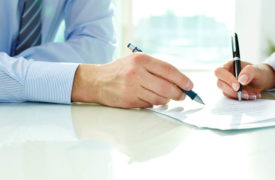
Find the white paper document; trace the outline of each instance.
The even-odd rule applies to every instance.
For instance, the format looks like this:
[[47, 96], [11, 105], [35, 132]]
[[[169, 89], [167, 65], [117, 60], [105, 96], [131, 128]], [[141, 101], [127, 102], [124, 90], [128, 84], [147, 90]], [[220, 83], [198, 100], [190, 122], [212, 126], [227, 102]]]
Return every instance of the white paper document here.
[[266, 100], [244, 101], [238, 102], [240, 101], [232, 100], [224, 97], [219, 100], [214, 102], [208, 102], [205, 106], [201, 106], [194, 102], [189, 101], [188, 103], [184, 103], [172, 102], [165, 106], [159, 106], [149, 109], [162, 114], [179, 120], [186, 123], [199, 127], [218, 129], [224, 130], [237, 129], [242, 129], [255, 128], [262, 127], [275, 126], [275, 100]]

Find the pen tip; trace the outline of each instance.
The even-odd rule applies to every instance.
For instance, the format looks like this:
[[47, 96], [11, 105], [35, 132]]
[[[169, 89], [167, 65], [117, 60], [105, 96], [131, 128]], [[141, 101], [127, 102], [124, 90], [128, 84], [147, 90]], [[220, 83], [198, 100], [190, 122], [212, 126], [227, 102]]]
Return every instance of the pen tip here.
[[202, 99], [198, 96], [197, 95], [194, 99], [195, 101], [203, 105], [205, 105], [205, 104]]
[[240, 90], [238, 93], [238, 100], [241, 101], [242, 101], [242, 92]]

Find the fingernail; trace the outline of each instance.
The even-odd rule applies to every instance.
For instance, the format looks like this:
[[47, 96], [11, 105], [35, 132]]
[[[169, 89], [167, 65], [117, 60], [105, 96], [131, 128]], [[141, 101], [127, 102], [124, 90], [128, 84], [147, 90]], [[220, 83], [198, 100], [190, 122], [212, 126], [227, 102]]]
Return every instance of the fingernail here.
[[232, 86], [235, 91], [238, 91], [239, 87], [238, 84], [234, 83], [232, 83]]
[[242, 94], [242, 98], [248, 100], [249, 99], [249, 95], [247, 94]]
[[249, 95], [249, 99], [254, 100], [258, 99], [257, 98], [257, 96], [255, 95]]
[[181, 101], [185, 100], [186, 96], [184, 93], [180, 98], [179, 100]]
[[257, 97], [259, 99], [261, 99], [262, 98], [261, 94], [258, 94]]
[[240, 76], [238, 81], [243, 85], [245, 85], [247, 83], [248, 79], [249, 78], [245, 75], [242, 75], [241, 78]]
[[186, 90], [188, 90], [192, 88], [192, 84], [191, 81], [187, 81], [186, 85], [185, 86]]

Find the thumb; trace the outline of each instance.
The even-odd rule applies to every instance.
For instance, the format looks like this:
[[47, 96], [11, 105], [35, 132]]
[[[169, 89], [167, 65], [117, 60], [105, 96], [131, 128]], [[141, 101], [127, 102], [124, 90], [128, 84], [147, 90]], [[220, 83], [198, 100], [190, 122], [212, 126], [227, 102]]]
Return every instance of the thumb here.
[[259, 73], [257, 69], [254, 65], [248, 65], [244, 67], [240, 73], [238, 79], [239, 83], [243, 85], [248, 85], [257, 75]]

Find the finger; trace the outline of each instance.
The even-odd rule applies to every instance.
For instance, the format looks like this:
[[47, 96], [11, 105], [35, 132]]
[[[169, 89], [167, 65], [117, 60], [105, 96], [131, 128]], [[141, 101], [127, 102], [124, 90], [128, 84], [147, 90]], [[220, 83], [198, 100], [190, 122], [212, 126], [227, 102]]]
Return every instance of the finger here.
[[141, 83], [142, 86], [147, 89], [165, 98], [170, 99], [179, 100], [184, 99], [184, 95], [185, 96], [177, 86], [170, 82], [162, 78], [150, 73], [146, 71], [144, 71], [143, 76], [144, 79], [143, 80]]
[[247, 66], [240, 72], [238, 80], [242, 85], [247, 85], [256, 77], [260, 77], [261, 75], [261, 74], [258, 69], [253, 66], [254, 65], [249, 65]]
[[252, 87], [248, 86], [244, 86], [246, 87], [243, 87], [242, 95], [246, 97], [245, 99], [253, 100], [260, 99], [261, 97], [261, 92], [256, 90]]
[[223, 68], [227, 70], [232, 73], [233, 73], [233, 61], [231, 60], [229, 61], [220, 68]]
[[[261, 94], [255, 95], [250, 95], [244, 92], [242, 92], [242, 100], [252, 100], [261, 99]], [[222, 93], [227, 97], [228, 97], [232, 99], [239, 99], [237, 97], [233, 96], [231, 95], [233, 94], [228, 94], [224, 92]]]
[[142, 99], [138, 98], [137, 99], [134, 104], [131, 105], [126, 107], [127, 108], [150, 108], [154, 106], [150, 103]]
[[169, 99], [163, 97], [158, 95], [151, 91], [145, 88], [141, 87], [143, 89], [140, 92], [139, 99], [143, 100], [153, 105], [164, 105], [168, 103]]
[[[233, 60], [228, 61], [226, 64], [225, 63], [222, 67], [226, 69], [230, 72], [233, 73], [234, 71], [233, 64]], [[245, 61], [241, 61], [241, 67], [243, 68], [248, 65], [251, 65], [251, 63]]]
[[152, 57], [148, 57], [148, 59], [149, 59], [145, 65], [145, 67], [147, 70], [147, 71], [157, 75], [158, 76], [163, 77], [161, 78], [166, 79], [171, 82], [175, 84], [183, 89], [188, 91], [192, 89], [193, 88], [193, 84], [191, 80], [177, 69], [173, 66], [163, 61], [156, 59]]
[[231, 86], [230, 86], [225, 82], [221, 80], [218, 80], [217, 84], [218, 88], [222, 90], [224, 94], [225, 93], [228, 97], [233, 98], [235, 98], [236, 100], [237, 96], [237, 92], [233, 90]]
[[[224, 95], [225, 95], [230, 98], [237, 99], [238, 99], [237, 92], [234, 91], [231, 87], [227, 85], [228, 84], [220, 80], [218, 80], [217, 84], [219, 88], [223, 91]], [[261, 94], [259, 92], [255, 92], [251, 87], [244, 87], [242, 91], [242, 99], [247, 100], [254, 100], [259, 99], [261, 98]]]
[[231, 95], [233, 94], [228, 94], [224, 92], [223, 91], [223, 95], [231, 99], [237, 99], [237, 97], [233, 96]]
[[[223, 91], [224, 96], [225, 96], [232, 99], [238, 99], [238, 97], [234, 96], [231, 95], [233, 94], [228, 94], [224, 92]], [[250, 100], [248, 95], [246, 94], [242, 94], [242, 100]]]
[[238, 91], [240, 87], [240, 85], [238, 81], [233, 74], [226, 69], [221, 67], [222, 68], [218, 68], [215, 70], [215, 74], [218, 79], [224, 82], [229, 86], [233, 88], [234, 91]]

